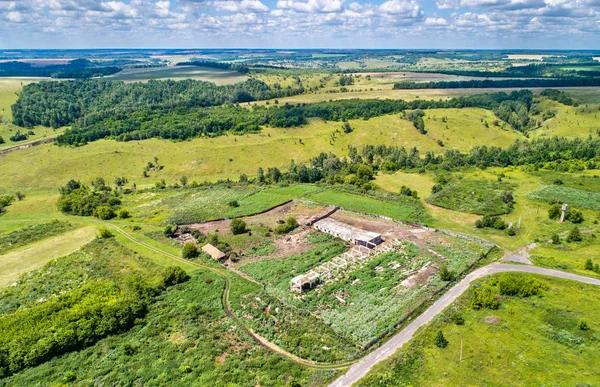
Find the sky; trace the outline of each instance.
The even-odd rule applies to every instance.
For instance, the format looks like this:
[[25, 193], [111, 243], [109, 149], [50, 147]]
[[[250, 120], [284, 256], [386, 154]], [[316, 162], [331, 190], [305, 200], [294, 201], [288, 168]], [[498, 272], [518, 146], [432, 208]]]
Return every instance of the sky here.
[[109, 0], [0, 0], [0, 48], [201, 48], [447, 48], [600, 49], [600, 0]]

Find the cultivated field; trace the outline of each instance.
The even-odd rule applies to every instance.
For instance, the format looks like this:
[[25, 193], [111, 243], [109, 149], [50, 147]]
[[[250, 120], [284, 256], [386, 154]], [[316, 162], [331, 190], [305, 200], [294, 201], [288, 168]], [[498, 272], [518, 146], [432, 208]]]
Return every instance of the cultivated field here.
[[213, 82], [219, 85], [232, 84], [245, 81], [247, 77], [235, 71], [191, 66], [175, 66], [171, 67], [166, 67], [131, 69], [127, 69], [113, 75], [104, 78], [130, 82], [167, 79], [177, 80], [190, 79], [194, 79]]

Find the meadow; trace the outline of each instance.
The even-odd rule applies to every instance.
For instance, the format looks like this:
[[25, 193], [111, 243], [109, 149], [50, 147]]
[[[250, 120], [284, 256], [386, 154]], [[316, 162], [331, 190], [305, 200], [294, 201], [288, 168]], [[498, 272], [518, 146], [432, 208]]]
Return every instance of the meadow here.
[[[588, 386], [600, 383], [600, 376], [597, 372], [600, 361], [600, 348], [596, 345], [597, 337], [599, 312], [595, 305], [599, 290], [597, 286], [576, 283], [552, 278], [525, 276], [536, 279], [548, 287], [541, 295], [524, 298], [504, 295], [498, 310], [483, 309], [475, 310], [470, 305], [475, 287], [494, 283], [500, 277], [496, 276], [481, 281], [449, 307], [431, 323], [416, 334], [414, 338], [389, 359], [376, 366], [357, 386], [382, 386], [415, 385], [423, 386], [462, 385], [466, 379], [474, 385], [498, 386], [503, 385], [519, 385]], [[446, 348], [438, 348], [433, 342], [438, 331], [442, 331], [449, 343]], [[588, 331], [579, 329], [579, 323], [582, 319], [589, 325]], [[458, 326], [454, 321], [460, 321], [453, 315], [462, 317], [463, 323]]]
[[505, 202], [503, 199], [505, 193], [510, 192], [515, 188], [512, 184], [504, 182], [497, 182], [485, 180], [474, 180], [460, 179], [450, 183], [440, 191], [428, 197], [425, 201], [436, 206], [457, 211], [481, 215], [500, 215], [512, 212], [512, 202]]
[[389, 217], [396, 220], [419, 223], [423, 224], [427, 222], [428, 218], [421, 203], [415, 199], [398, 196], [388, 199], [384, 199], [372, 197], [331, 189], [327, 189], [308, 196], [307, 199], [320, 203], [339, 206], [345, 209]]

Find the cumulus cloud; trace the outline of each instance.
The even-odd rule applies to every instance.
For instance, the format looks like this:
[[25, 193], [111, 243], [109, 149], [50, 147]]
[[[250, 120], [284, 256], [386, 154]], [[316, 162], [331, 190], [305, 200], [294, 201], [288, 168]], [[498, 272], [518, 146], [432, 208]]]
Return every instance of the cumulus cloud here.
[[256, 0], [238, 0], [236, 1], [230, 0], [226, 1], [216, 1], [212, 4], [217, 11], [224, 11], [234, 13], [246, 11], [259, 12], [265, 12], [270, 9], [261, 2], [262, 1]]
[[324, 13], [339, 12], [343, 10], [344, 0], [278, 0], [277, 4], [277, 8], [309, 13]]

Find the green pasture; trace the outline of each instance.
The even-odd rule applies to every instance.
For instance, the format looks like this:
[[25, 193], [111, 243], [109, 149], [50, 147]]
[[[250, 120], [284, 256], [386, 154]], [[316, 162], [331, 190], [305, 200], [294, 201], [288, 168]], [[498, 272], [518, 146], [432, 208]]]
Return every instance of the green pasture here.
[[[394, 386], [398, 385], [441, 386], [473, 385], [484, 386], [528, 385], [545, 386], [591, 386], [600, 383], [600, 376], [597, 371], [600, 366], [600, 349], [596, 342], [599, 328], [600, 310], [595, 306], [600, 290], [597, 286], [550, 278], [525, 276], [540, 279], [548, 288], [539, 296], [520, 298], [513, 296], [503, 297], [498, 310], [483, 309], [475, 310], [470, 306], [472, 289], [450, 306], [389, 359], [375, 366], [366, 377], [359, 382], [357, 386]], [[438, 348], [433, 342], [438, 331], [442, 331], [449, 344], [446, 348]], [[460, 315], [464, 320], [463, 326], [452, 322], [452, 315]], [[583, 331], [577, 327], [582, 319], [588, 324], [589, 330]], [[498, 276], [480, 281], [482, 283], [493, 282]]]

